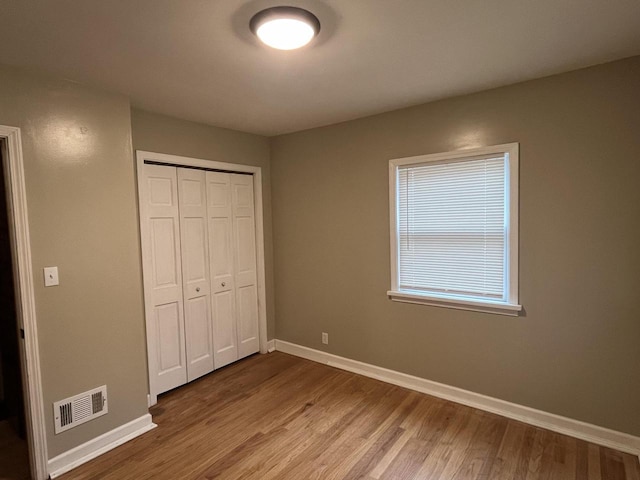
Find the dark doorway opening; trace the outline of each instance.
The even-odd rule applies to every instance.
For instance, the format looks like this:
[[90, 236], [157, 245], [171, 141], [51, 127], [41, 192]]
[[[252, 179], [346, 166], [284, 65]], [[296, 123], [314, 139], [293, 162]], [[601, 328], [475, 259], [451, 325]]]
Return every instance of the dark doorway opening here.
[[[20, 359], [18, 323], [16, 311], [14, 282], [7, 198], [4, 169], [0, 167], [0, 478], [11, 480], [22, 480], [30, 478], [22, 381]], [[0, 145], [0, 156], [5, 153], [4, 145]], [[0, 166], [4, 163], [0, 157]]]

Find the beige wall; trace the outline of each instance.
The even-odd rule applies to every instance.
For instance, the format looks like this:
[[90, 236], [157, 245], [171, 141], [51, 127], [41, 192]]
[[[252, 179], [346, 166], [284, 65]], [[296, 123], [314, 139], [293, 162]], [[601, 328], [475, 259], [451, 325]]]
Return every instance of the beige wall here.
[[269, 151], [269, 140], [265, 137], [182, 120], [166, 116], [133, 109], [132, 118], [133, 149], [225, 162], [262, 167], [263, 207], [265, 246], [266, 293], [267, 303], [267, 337], [273, 339], [275, 330], [274, 315], [273, 262], [271, 208], [271, 181]]
[[[20, 127], [22, 132], [40, 350], [49, 458], [147, 413], [147, 381], [141, 276], [135, 190], [134, 165], [132, 160], [129, 101], [124, 97], [105, 93], [70, 82], [32, 74], [0, 66], [0, 124]], [[109, 414], [58, 435], [53, 434], [52, 402], [104, 384], [108, 386]], [[60, 286], [44, 288], [42, 268], [46, 266], [59, 266]]]
[[[640, 254], [640, 56], [624, 61], [275, 138], [272, 142], [272, 166], [277, 328], [276, 337], [281, 339], [640, 436], [640, 311]], [[390, 286], [388, 178], [388, 159], [520, 141], [520, 298], [525, 313], [517, 318], [393, 302], [385, 295]], [[321, 331], [330, 333], [330, 346], [321, 345]]]

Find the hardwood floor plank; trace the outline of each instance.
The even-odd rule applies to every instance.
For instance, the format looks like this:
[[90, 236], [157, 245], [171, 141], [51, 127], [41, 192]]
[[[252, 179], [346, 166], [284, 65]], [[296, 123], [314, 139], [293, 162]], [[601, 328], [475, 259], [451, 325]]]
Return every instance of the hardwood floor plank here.
[[623, 458], [625, 468], [625, 472], [627, 480], [640, 480], [640, 463], [637, 457], [633, 455], [624, 455], [624, 460]]
[[[380, 434], [379, 426], [385, 422], [407, 395], [407, 391], [399, 388], [389, 390], [386, 384], [374, 380], [370, 380], [373, 389], [372, 394], [363, 395], [363, 391], [358, 393], [351, 399], [362, 412], [347, 425], [348, 429], [340, 429], [339, 433], [327, 432], [327, 435], [331, 434], [330, 444], [320, 454], [315, 460], [313, 469], [299, 468], [297, 477], [290, 471], [291, 478], [328, 479], [342, 479], [346, 475], [376, 436]], [[386, 390], [390, 395], [385, 395]]]
[[514, 477], [522, 479], [526, 478], [529, 468], [529, 462], [532, 455], [536, 435], [538, 428], [526, 425], [525, 426], [525, 430], [523, 444], [518, 457]]
[[551, 479], [555, 469], [555, 464], [561, 456], [561, 449], [560, 444], [562, 436], [554, 432], [545, 431], [545, 443], [542, 458], [541, 467], [538, 478], [540, 480], [549, 480]]
[[467, 407], [459, 406], [456, 421], [451, 424], [450, 428], [446, 431], [438, 445], [427, 458], [417, 475], [418, 478], [427, 478], [435, 480], [440, 479], [449, 479], [455, 474], [464, 460], [465, 454], [480, 423], [480, 419], [477, 415], [473, 415], [474, 410]]
[[615, 478], [623, 478], [626, 476], [624, 464], [621, 453], [611, 449], [603, 447], [600, 447], [600, 454], [602, 475], [604, 479]]
[[475, 480], [483, 477], [487, 478], [507, 427], [508, 421], [502, 417], [475, 410], [474, 414], [479, 418], [479, 425], [465, 453], [465, 456], [457, 472], [451, 477], [455, 480]]
[[497, 480], [504, 478], [519, 480], [583, 479], [588, 480], [640, 480], [640, 465], [635, 457], [484, 412], [277, 352], [269, 355], [257, 355], [231, 365], [159, 397], [159, 403], [151, 411], [158, 428], [62, 476], [62, 480], [201, 480], [210, 479], [243, 480]]
[[509, 422], [489, 476], [493, 480], [510, 480], [515, 478], [515, 473], [517, 466], [517, 459], [524, 442], [524, 437], [526, 429], [525, 425], [519, 422]]
[[547, 442], [548, 432], [540, 428], [536, 429], [526, 474], [523, 478], [526, 480], [536, 480], [544, 478], [541, 474], [542, 468], [544, 461], [545, 449], [547, 446]]
[[347, 473], [344, 477], [345, 480], [354, 480], [369, 477], [368, 473], [372, 472], [378, 464], [380, 459], [384, 457], [399, 440], [405, 432], [401, 427], [395, 425], [390, 427], [384, 432], [380, 436], [374, 444], [362, 455], [358, 461]]
[[381, 477], [382, 480], [403, 479], [417, 477], [423, 464], [434, 451], [444, 435], [446, 441], [448, 429], [459, 420], [460, 406], [449, 402], [444, 402], [430, 414], [422, 418], [414, 437], [409, 440]]
[[317, 441], [320, 435], [309, 431], [300, 430], [291, 433], [279, 442], [274, 442], [265, 446], [253, 456], [248, 458], [244, 461], [239, 462], [235, 467], [227, 471], [227, 478], [236, 478], [246, 480], [268, 480], [282, 478], [281, 472], [293, 464], [294, 460], [297, 458], [315, 442]]
[[404, 445], [398, 454], [393, 460], [389, 466], [384, 472], [380, 478], [382, 480], [400, 480], [416, 478], [417, 473], [430, 453], [429, 442], [415, 438], [410, 438]]
[[578, 480], [584, 479], [588, 479], [588, 445], [584, 442], [577, 442], [576, 465], [576, 470], [575, 479]]
[[399, 426], [405, 431], [398, 440], [380, 460], [369, 476], [379, 480], [410, 439], [415, 436], [422, 424], [424, 418], [430, 417], [442, 407], [445, 403], [434, 398], [433, 401], [425, 401], [424, 396], [420, 396], [419, 401], [416, 406], [402, 422]]
[[601, 468], [600, 461], [600, 449], [597, 445], [589, 444], [588, 447], [588, 480], [602, 480]]
[[556, 451], [557, 454], [551, 474], [551, 480], [557, 480], [571, 479], [575, 478], [576, 472], [576, 440], [570, 437], [560, 434], [558, 447]]
[[507, 433], [507, 430], [511, 424], [511, 421], [505, 420], [503, 426], [500, 430], [502, 436], [496, 436], [489, 455], [486, 460], [480, 473], [478, 476], [478, 480], [487, 480], [491, 478], [491, 473], [498, 458], [498, 454], [500, 450], [503, 446], [504, 437]]
[[358, 460], [351, 468], [344, 477], [345, 480], [349, 479], [353, 480], [368, 477], [377, 466], [400, 440], [406, 431], [400, 426], [413, 410], [414, 411], [420, 400], [418, 395], [410, 392], [401, 404], [379, 428], [377, 435], [372, 435], [372, 439], [364, 445], [364, 450], [361, 454]]

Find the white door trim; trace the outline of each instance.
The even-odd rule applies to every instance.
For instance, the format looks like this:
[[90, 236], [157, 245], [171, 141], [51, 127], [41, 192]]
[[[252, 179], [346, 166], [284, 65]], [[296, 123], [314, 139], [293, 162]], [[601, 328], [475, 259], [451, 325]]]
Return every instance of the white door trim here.
[[[153, 161], [178, 166], [187, 166], [238, 172], [244, 172], [253, 174], [254, 180], [253, 184], [254, 188], [257, 258], [259, 334], [259, 341], [260, 353], [268, 353], [267, 340], [266, 287], [264, 241], [264, 229], [262, 183], [262, 171], [261, 167], [215, 161], [137, 150], [136, 153], [138, 192], [141, 192], [141, 182], [144, 177], [142, 171], [145, 161]], [[157, 401], [157, 396], [150, 383], [150, 389], [149, 404], [154, 405]], [[147, 294], [145, 291], [145, 315], [147, 330], [151, 327], [150, 319], [147, 310]], [[148, 356], [150, 378], [156, 359]], [[141, 236], [145, 234], [145, 229], [141, 215], [140, 217], [140, 228]]]
[[9, 221], [16, 293], [16, 303], [19, 328], [24, 329], [24, 341], [20, 342], [21, 362], [31, 469], [33, 477], [38, 480], [47, 479], [47, 454], [43, 399], [42, 392], [36, 316], [34, 285], [31, 255], [23, 155], [20, 128], [0, 125], [0, 138], [6, 139], [6, 148], [3, 155], [3, 164], [7, 194]]

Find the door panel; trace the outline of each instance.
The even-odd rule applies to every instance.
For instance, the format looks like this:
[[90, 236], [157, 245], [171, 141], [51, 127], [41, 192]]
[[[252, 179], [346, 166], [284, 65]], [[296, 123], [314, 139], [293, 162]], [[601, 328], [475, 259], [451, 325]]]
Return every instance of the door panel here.
[[[185, 316], [186, 326], [186, 331], [189, 332], [187, 339], [187, 349], [189, 352], [189, 368], [202, 362], [212, 358], [212, 352], [209, 303], [209, 299], [207, 295], [185, 301], [187, 311]], [[189, 375], [189, 382], [193, 379]]]
[[174, 218], [150, 218], [150, 228], [153, 264], [153, 287], [156, 292], [164, 288], [172, 289], [179, 286], [179, 274], [176, 263], [176, 253], [175, 249], [176, 243], [175, 233], [177, 229], [176, 223]]
[[215, 172], [206, 172], [207, 192], [207, 209], [209, 234], [210, 268], [212, 280], [212, 315], [214, 335], [214, 345], [215, 367], [219, 368], [238, 359], [237, 332], [236, 318], [234, 265], [233, 254], [233, 224], [230, 174]]
[[160, 305], [155, 308], [157, 331], [157, 336], [162, 347], [158, 352], [158, 375], [166, 375], [184, 366], [182, 361], [184, 354], [183, 348], [184, 342], [184, 338], [182, 332], [179, 312], [180, 308], [178, 302], [168, 304]]
[[234, 289], [232, 243], [232, 232], [231, 217], [213, 217], [209, 219], [209, 230], [211, 250], [211, 265], [212, 289], [215, 293]]
[[216, 369], [238, 360], [237, 331], [237, 327], [235, 319], [235, 296], [232, 290], [220, 292], [213, 295], [214, 341], [215, 359]]
[[206, 217], [203, 218], [182, 216], [181, 220], [182, 236], [183, 240], [182, 244], [183, 278], [185, 283], [206, 281], [208, 280], [207, 263], [207, 238]]
[[230, 174], [232, 189], [232, 203], [234, 250], [234, 264], [238, 334], [239, 358], [247, 356], [259, 351], [257, 281], [256, 242], [255, 244], [255, 210], [253, 192], [253, 175]]
[[142, 240], [145, 289], [145, 299], [148, 328], [147, 335], [150, 363], [150, 381], [153, 394], [158, 394], [183, 384], [187, 381], [182, 283], [182, 265], [181, 267], [177, 182], [177, 172], [175, 167], [151, 165], [145, 165], [141, 182], [140, 201], [141, 220], [144, 227]]
[[256, 284], [256, 265], [255, 242], [255, 229], [253, 217], [245, 217], [235, 216], [235, 249], [237, 261], [236, 276], [237, 287], [241, 287]]
[[241, 287], [237, 289], [238, 321], [239, 357], [242, 358], [257, 352], [259, 349], [258, 321], [256, 321], [258, 317], [258, 311], [257, 290], [254, 284], [249, 286]]
[[178, 182], [179, 208], [182, 255], [183, 293], [185, 304], [186, 352], [187, 362], [187, 380], [191, 381], [214, 370], [214, 359], [210, 307], [209, 264], [205, 172], [200, 170], [177, 168]]
[[170, 177], [154, 176], [153, 170], [156, 175], [165, 175], [161, 171], [161, 169], [168, 168], [175, 170], [175, 167], [160, 167], [148, 165], [144, 168], [150, 172], [147, 178], [148, 190], [149, 196], [147, 200], [150, 207], [168, 207], [169, 212], [175, 205], [175, 180]]

